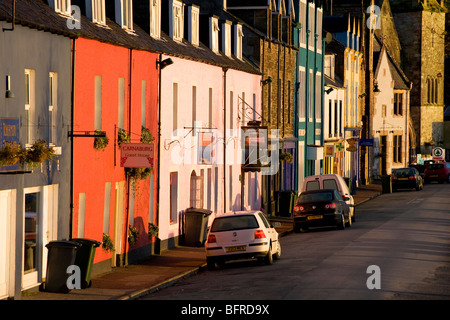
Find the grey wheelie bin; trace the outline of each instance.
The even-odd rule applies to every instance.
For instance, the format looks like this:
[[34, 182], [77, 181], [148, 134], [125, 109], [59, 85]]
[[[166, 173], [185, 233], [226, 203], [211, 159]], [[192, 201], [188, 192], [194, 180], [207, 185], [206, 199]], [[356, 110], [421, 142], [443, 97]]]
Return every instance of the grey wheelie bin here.
[[184, 244], [187, 246], [192, 246], [199, 247], [203, 245], [206, 240], [209, 215], [213, 212], [210, 210], [198, 208], [190, 208], [185, 211], [184, 215], [185, 219], [185, 227]]
[[76, 238], [71, 240], [79, 243], [80, 247], [77, 251], [76, 255], [75, 264], [80, 268], [81, 276], [81, 288], [84, 289], [90, 287], [92, 283], [91, 279], [91, 275], [96, 248], [100, 246], [101, 242], [95, 240], [80, 238]]
[[67, 282], [70, 273], [67, 273], [68, 266], [75, 265], [76, 253], [80, 246], [77, 242], [64, 240], [58, 241], [50, 241], [46, 246], [48, 250], [48, 257], [46, 279], [44, 286], [44, 290], [48, 292], [62, 293], [66, 293], [70, 292]]

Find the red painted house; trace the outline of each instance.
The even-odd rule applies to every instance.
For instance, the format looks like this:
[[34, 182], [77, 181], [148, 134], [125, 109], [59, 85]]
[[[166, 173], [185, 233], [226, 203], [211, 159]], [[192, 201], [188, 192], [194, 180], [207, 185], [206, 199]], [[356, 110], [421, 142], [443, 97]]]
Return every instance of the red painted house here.
[[[111, 267], [119, 266], [152, 254], [154, 238], [148, 236], [149, 223], [155, 222], [157, 188], [158, 84], [157, 54], [149, 34], [132, 23], [132, 1], [124, 1], [127, 5], [117, 6], [114, 1], [100, 1], [71, 1], [82, 9], [78, 27], [79, 37], [73, 41], [74, 83], [74, 107], [73, 140], [74, 144], [73, 173], [73, 185], [72, 238], [84, 238], [96, 240], [103, 243], [96, 251], [94, 263], [94, 273], [106, 271]], [[154, 167], [152, 172], [141, 179], [132, 179], [121, 165], [119, 144], [123, 137], [125, 142], [140, 143], [143, 132], [142, 128], [148, 129], [154, 140]], [[135, 244], [129, 241], [129, 226], [133, 226], [139, 233]], [[109, 143], [104, 146], [105, 139], [93, 137], [96, 130], [105, 133]], [[119, 10], [130, 10], [125, 13]], [[108, 239], [111, 246], [107, 247]], [[91, 4], [97, 8], [90, 8]]]

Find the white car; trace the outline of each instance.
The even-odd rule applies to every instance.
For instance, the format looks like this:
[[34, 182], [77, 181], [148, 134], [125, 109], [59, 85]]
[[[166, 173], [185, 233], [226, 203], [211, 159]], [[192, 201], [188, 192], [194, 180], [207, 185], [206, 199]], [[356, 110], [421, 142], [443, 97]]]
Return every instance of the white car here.
[[278, 259], [281, 255], [281, 248], [278, 233], [261, 211], [241, 211], [222, 214], [215, 217], [210, 228], [205, 246], [208, 269], [214, 269], [217, 263], [222, 264], [229, 260], [248, 259], [254, 258], [263, 259], [266, 264], [272, 264], [274, 259]]

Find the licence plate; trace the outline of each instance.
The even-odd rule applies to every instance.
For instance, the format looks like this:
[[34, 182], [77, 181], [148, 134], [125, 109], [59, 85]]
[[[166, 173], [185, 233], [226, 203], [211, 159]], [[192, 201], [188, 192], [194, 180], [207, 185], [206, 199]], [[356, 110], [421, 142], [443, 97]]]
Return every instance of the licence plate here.
[[321, 215], [312, 215], [314, 216], [309, 216], [308, 215], [307, 220], [312, 220], [321, 219], [324, 217]]
[[397, 180], [408, 180], [408, 178], [400, 178]]
[[226, 247], [226, 252], [233, 252], [242, 251], [246, 251], [246, 246], [244, 245], [242, 246], [236, 246], [230, 247]]
[[429, 176], [432, 177], [435, 178], [433, 177], [438, 177], [438, 175], [433, 175]]

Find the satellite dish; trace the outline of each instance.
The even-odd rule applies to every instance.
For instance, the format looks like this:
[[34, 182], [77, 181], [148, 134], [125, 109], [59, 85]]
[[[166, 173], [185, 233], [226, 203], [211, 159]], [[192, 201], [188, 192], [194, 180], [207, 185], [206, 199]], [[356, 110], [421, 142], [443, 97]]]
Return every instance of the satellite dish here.
[[326, 43], [329, 44], [332, 40], [332, 34], [328, 32], [327, 31], [326, 38]]

